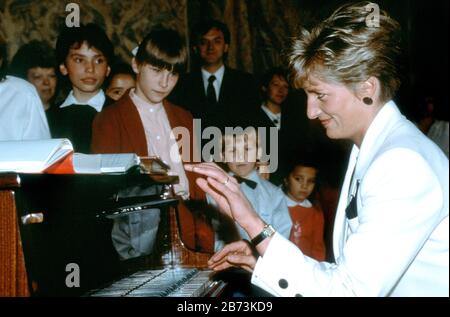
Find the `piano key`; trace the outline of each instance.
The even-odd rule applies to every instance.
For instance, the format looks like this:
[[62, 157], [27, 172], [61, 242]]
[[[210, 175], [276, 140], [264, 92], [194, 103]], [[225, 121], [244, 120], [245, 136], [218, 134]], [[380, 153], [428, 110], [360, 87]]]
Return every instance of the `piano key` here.
[[211, 275], [211, 271], [205, 271], [194, 268], [173, 268], [175, 269], [153, 270], [139, 271], [132, 275], [115, 282], [103, 289], [93, 292], [90, 296], [124, 296], [131, 297], [158, 296], [178, 297], [201, 296], [207, 290], [214, 286], [215, 282], [210, 279]]

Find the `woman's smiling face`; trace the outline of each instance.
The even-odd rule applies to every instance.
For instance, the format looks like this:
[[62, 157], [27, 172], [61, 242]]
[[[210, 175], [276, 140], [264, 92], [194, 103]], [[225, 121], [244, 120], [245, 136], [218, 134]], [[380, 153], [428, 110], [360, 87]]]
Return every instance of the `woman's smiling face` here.
[[364, 136], [368, 127], [366, 118], [367, 114], [356, 95], [345, 85], [327, 82], [323, 81], [311, 76], [307, 82], [304, 88], [307, 95], [307, 115], [309, 119], [318, 119], [326, 130], [327, 136], [332, 139], [350, 139], [356, 144], [360, 143]]

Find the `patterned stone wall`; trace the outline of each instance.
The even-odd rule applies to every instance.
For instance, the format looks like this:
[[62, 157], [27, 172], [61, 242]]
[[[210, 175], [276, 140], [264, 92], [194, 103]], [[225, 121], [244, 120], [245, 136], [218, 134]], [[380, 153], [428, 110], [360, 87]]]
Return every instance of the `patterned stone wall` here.
[[74, 0], [70, 1], [52, 0], [0, 0], [0, 35], [8, 42], [8, 52], [9, 60], [21, 45], [33, 39], [46, 40], [54, 46], [60, 27], [65, 24], [65, 19], [68, 13], [64, 10], [69, 2], [79, 4], [80, 10], [80, 23], [94, 22], [102, 26], [112, 40], [116, 48], [116, 52], [126, 60], [130, 58], [132, 50], [152, 27], [153, 25], [160, 24], [176, 29], [184, 34], [186, 29], [187, 17], [186, 0], [126, 0], [122, 1], [116, 0]]
[[[350, 0], [88, 0], [0, 0], [0, 38], [4, 38], [8, 44], [8, 54], [10, 59], [19, 46], [33, 39], [46, 40], [54, 44], [59, 28], [64, 23], [66, 15], [65, 8], [68, 3], [78, 3], [81, 10], [81, 23], [95, 22], [103, 26], [115, 45], [117, 53], [127, 61], [132, 56], [130, 52], [154, 24], [162, 24], [176, 29], [188, 38], [189, 30], [202, 18], [215, 18], [225, 22], [229, 26], [232, 38], [228, 60], [229, 65], [258, 75], [270, 67], [283, 64], [283, 51], [289, 46], [290, 38], [297, 35], [300, 27], [304, 26], [308, 28], [329, 15], [339, 5]], [[385, 9], [398, 19], [404, 30], [405, 56], [405, 79], [402, 86], [415, 85], [422, 81], [432, 86], [441, 85], [446, 92], [448, 79], [448, 40], [436, 41], [433, 32], [448, 34], [448, 0], [403, 0], [399, 1], [385, 0], [376, 0], [380, 7]], [[402, 88], [407, 96], [410, 91]], [[430, 76], [437, 80], [427, 80]]]
[[201, 0], [191, 0], [188, 2], [189, 8], [189, 23], [191, 27], [204, 17], [210, 17], [221, 20], [229, 26], [231, 35], [231, 45], [227, 63], [231, 66], [257, 74], [272, 66], [282, 64], [283, 51], [288, 45], [290, 37], [296, 35], [306, 11], [300, 9], [300, 1], [292, 0], [214, 0], [207, 1]]
[[[204, 17], [210, 17], [218, 19], [224, 22], [229, 26], [231, 34], [231, 45], [228, 60], [229, 65], [257, 74], [261, 73], [271, 67], [285, 64], [284, 55], [289, 46], [292, 37], [297, 36], [301, 27], [310, 28], [330, 15], [337, 7], [351, 0], [188, 0], [188, 22], [191, 27]], [[389, 11], [403, 26], [408, 27], [411, 17], [410, 8], [415, 2], [411, 0], [394, 1], [386, 0], [376, 0], [380, 7]]]
[[271, 66], [280, 64], [282, 50], [291, 36], [295, 35], [301, 21], [299, 1], [289, 0], [181, 0], [77, 0], [68, 1], [53, 0], [0, 0], [0, 35], [7, 40], [9, 60], [21, 45], [33, 39], [46, 40], [53, 45], [68, 13], [64, 10], [68, 3], [79, 3], [81, 23], [95, 22], [102, 26], [115, 44], [117, 53], [127, 61], [131, 57], [130, 52], [154, 24], [162, 24], [176, 29], [188, 38], [189, 29], [203, 17], [212, 17], [226, 22], [230, 27], [232, 41], [228, 58], [228, 65], [251, 72], [261, 72]]

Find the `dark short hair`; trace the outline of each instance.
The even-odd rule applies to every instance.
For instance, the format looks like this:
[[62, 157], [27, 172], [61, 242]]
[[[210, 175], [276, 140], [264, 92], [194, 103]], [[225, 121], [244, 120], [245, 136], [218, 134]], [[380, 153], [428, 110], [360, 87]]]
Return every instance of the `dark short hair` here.
[[318, 172], [321, 168], [321, 163], [319, 155], [316, 151], [304, 147], [300, 147], [291, 153], [292, 154], [291, 158], [287, 163], [284, 177], [286, 178], [294, 171], [296, 167], [300, 166], [305, 167], [310, 167], [316, 169]]
[[152, 30], [144, 39], [139, 46], [135, 58], [138, 64], [146, 63], [159, 68], [168, 70], [176, 73], [180, 73], [184, 71], [187, 57], [187, 51], [185, 42], [179, 33], [173, 30], [161, 27], [157, 27]]
[[111, 65], [111, 71], [105, 82], [105, 87], [107, 87], [110, 85], [111, 81], [115, 75], [121, 74], [125, 74], [129, 75], [135, 79], [136, 75], [131, 66], [131, 65], [121, 60], [119, 62], [116, 58], [114, 65]]
[[263, 74], [262, 78], [261, 76], [260, 85], [261, 87], [265, 87], [267, 88], [274, 76], [279, 76], [283, 77], [287, 82], [288, 80], [288, 74], [287, 70], [281, 67], [273, 67]]
[[130, 64], [122, 61], [121, 62], [115, 63], [111, 66], [111, 71], [110, 76], [113, 76], [117, 74], [128, 74], [134, 77], [135, 77], [136, 74], [134, 72]]
[[197, 44], [198, 43], [200, 38], [214, 28], [220, 30], [223, 34], [225, 43], [230, 45], [230, 32], [226, 24], [218, 20], [203, 20], [193, 29], [192, 36], [193, 43]]
[[114, 54], [114, 48], [110, 40], [103, 29], [99, 26], [93, 23], [89, 23], [89, 24], [71, 28], [65, 27], [59, 34], [56, 44], [56, 56], [58, 65], [63, 64], [68, 55], [71, 48], [80, 48], [85, 41], [89, 47], [93, 47], [100, 51], [105, 57], [110, 64], [113, 60]]
[[[283, 179], [287, 180], [292, 172], [299, 166], [304, 167], [314, 168], [316, 171], [316, 185], [313, 191], [308, 199], [314, 204], [315, 198], [315, 193], [317, 193], [321, 183], [321, 172], [320, 174], [321, 166], [320, 159], [318, 156], [319, 153], [311, 149], [300, 148], [295, 151], [295, 155], [293, 155], [284, 170], [283, 175]], [[287, 194], [287, 189], [286, 182], [283, 182], [282, 186], [282, 190]]]
[[37, 67], [46, 68], [52, 68], [56, 69], [57, 64], [54, 55], [54, 51], [48, 43], [44, 41], [34, 40], [30, 42], [21, 46], [14, 56], [10, 64], [8, 72], [10, 74], [27, 80], [27, 74], [29, 69]]

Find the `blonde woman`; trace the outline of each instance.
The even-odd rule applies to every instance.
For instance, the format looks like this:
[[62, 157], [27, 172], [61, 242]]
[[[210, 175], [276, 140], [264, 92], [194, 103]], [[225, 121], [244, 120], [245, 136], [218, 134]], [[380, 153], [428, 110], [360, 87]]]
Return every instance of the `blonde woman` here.
[[211, 268], [220, 270], [233, 266], [239, 266], [253, 272], [252, 279], [253, 283], [278, 296], [449, 296], [449, 203], [449, 161], [442, 151], [401, 114], [392, 99], [400, 84], [396, 68], [396, 60], [399, 54], [399, 24], [382, 11], [378, 17], [379, 25], [372, 20], [371, 2], [344, 5], [310, 32], [304, 31], [295, 42], [290, 57], [294, 85], [305, 89], [308, 98], [307, 114], [310, 119], [318, 119], [324, 127], [328, 136], [333, 139], [349, 139], [354, 143], [342, 188], [335, 221], [333, 244], [336, 263], [319, 262], [306, 256], [291, 243], [276, 232], [257, 215], [243, 195], [236, 180], [209, 163], [188, 168], [208, 177], [197, 180], [198, 184], [218, 202], [224, 212], [230, 215], [246, 230], [259, 254], [259, 258], [254, 257], [248, 244], [241, 241], [226, 246], [209, 260]]

